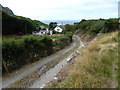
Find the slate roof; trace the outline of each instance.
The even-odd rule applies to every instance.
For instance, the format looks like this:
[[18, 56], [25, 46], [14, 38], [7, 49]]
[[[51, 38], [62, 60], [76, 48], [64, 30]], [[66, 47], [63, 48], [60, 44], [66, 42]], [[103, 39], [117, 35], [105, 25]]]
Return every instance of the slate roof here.
[[47, 29], [43, 26], [39, 26], [39, 29]]
[[58, 26], [62, 29], [65, 29], [64, 25], [62, 25]]

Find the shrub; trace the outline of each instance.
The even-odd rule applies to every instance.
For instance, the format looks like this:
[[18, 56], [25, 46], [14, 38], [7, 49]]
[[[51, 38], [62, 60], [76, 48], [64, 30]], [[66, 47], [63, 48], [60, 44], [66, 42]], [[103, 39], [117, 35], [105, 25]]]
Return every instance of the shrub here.
[[98, 20], [88, 20], [82, 21], [74, 25], [74, 29], [82, 31], [84, 34], [98, 34], [100, 32], [104, 33], [114, 31], [118, 29], [118, 19], [100, 19]]
[[57, 41], [53, 42], [54, 41], [50, 38], [52, 37], [44, 36], [45, 37], [37, 36], [25, 36], [19, 39], [9, 38], [3, 38], [2, 49], [3, 57], [3, 61], [2, 65], [3, 69], [2, 68], [3, 74], [11, 72], [17, 69], [18, 69], [24, 65], [28, 63], [31, 63], [37, 60], [39, 60], [39, 59], [50, 55], [57, 50], [59, 50], [65, 47], [69, 42], [69, 37], [59, 37], [58, 36]]
[[[53, 49], [52, 40], [50, 38], [46, 37], [40, 38], [41, 37], [27, 36], [29, 37], [24, 37], [20, 39], [12, 39], [14, 38], [8, 39], [3, 39], [2, 49], [3, 53], [3, 73], [6, 73], [8, 71], [10, 72], [21, 67], [22, 66], [28, 63], [34, 62], [35, 61], [39, 59], [37, 58], [41, 58], [49, 55], [53, 53]], [[6, 68], [7, 66], [7, 70], [5, 70]]]

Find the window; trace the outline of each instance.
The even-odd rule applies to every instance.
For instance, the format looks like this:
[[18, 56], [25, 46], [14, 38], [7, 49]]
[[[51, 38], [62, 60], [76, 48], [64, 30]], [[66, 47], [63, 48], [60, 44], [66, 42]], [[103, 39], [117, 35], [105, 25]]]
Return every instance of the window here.
[[57, 29], [57, 31], [60, 31], [60, 29]]

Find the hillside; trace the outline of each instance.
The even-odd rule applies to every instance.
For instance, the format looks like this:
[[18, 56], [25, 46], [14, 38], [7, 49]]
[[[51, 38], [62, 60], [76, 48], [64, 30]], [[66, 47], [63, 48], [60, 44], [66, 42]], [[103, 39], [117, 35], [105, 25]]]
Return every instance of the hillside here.
[[79, 36], [83, 35], [82, 36], [81, 39], [84, 38], [85, 39], [84, 42], [87, 41], [91, 41], [97, 34], [101, 33], [105, 33], [112, 32], [118, 29], [118, 18], [103, 19], [99, 18], [101, 19], [97, 19], [87, 20], [83, 19], [79, 22], [74, 24], [75, 25], [67, 25], [69, 24], [65, 25], [65, 31], [64, 29], [63, 33], [70, 33], [70, 32], [75, 34], [80, 33]]
[[46, 27], [47, 27], [49, 26], [45, 24], [40, 21], [36, 20], [32, 20], [29, 18], [28, 18], [21, 16], [12, 15], [7, 12], [4, 10], [2, 10], [2, 33], [3, 35], [18, 34], [31, 34], [32, 32], [32, 31], [36, 30], [38, 26], [42, 25]]
[[80, 38], [85, 44], [86, 45], [78, 50], [81, 54], [81, 55], [77, 57], [71, 62], [69, 64], [65, 69], [61, 71], [57, 77], [58, 79], [48, 84], [48, 87], [53, 88], [115, 88], [119, 87], [120, 82], [118, 82], [119, 77], [120, 73], [118, 67], [119, 69], [118, 62], [118, 51], [119, 53], [118, 44], [118, 36], [120, 32], [118, 26], [118, 19], [108, 19], [90, 20], [84, 20], [84, 18], [81, 22], [77, 23], [74, 25], [66, 25], [67, 28], [65, 29], [68, 30], [70, 32], [74, 32], [74, 34], [78, 35]]
[[[62, 71], [61, 72], [58, 76], [59, 79], [54, 82], [52, 82], [49, 86], [49, 87], [56, 88], [114, 88], [118, 87], [118, 51], [118, 31], [114, 31], [116, 32], [104, 33], [102, 33], [97, 36], [96, 37], [92, 42], [90, 42], [84, 47], [78, 50], [81, 52], [81, 55], [75, 58], [74, 62], [71, 62], [71, 63], [68, 68], [66, 66], [66, 69]], [[67, 74], [66, 72], [67, 70]]]
[[7, 7], [3, 7], [1, 4], [2, 10], [3, 10], [12, 15], [14, 15], [13, 11], [9, 8]]

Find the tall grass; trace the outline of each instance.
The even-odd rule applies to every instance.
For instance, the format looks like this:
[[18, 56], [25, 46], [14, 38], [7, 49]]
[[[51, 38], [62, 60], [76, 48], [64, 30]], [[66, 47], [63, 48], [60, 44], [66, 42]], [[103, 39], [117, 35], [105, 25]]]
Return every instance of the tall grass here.
[[[117, 33], [119, 32], [112, 32], [114, 33], [102, 34], [96, 39], [96, 40], [92, 42], [88, 45], [81, 49], [80, 50], [81, 54], [82, 52], [81, 56], [77, 57], [74, 64], [70, 70], [67, 79], [62, 82], [54, 82], [48, 87], [55, 88], [108, 88], [112, 87], [116, 88], [117, 85], [112, 85], [111, 81], [112, 82], [116, 82], [117, 83], [117, 79], [116, 78], [118, 75], [118, 73], [117, 72], [113, 72], [113, 68], [114, 69], [118, 70], [118, 68], [114, 68], [113, 66], [115, 66], [112, 64], [118, 65], [118, 56], [117, 52], [118, 48], [118, 43], [116, 39], [117, 39]], [[116, 76], [115, 78], [113, 77], [113, 73], [117, 75]]]

